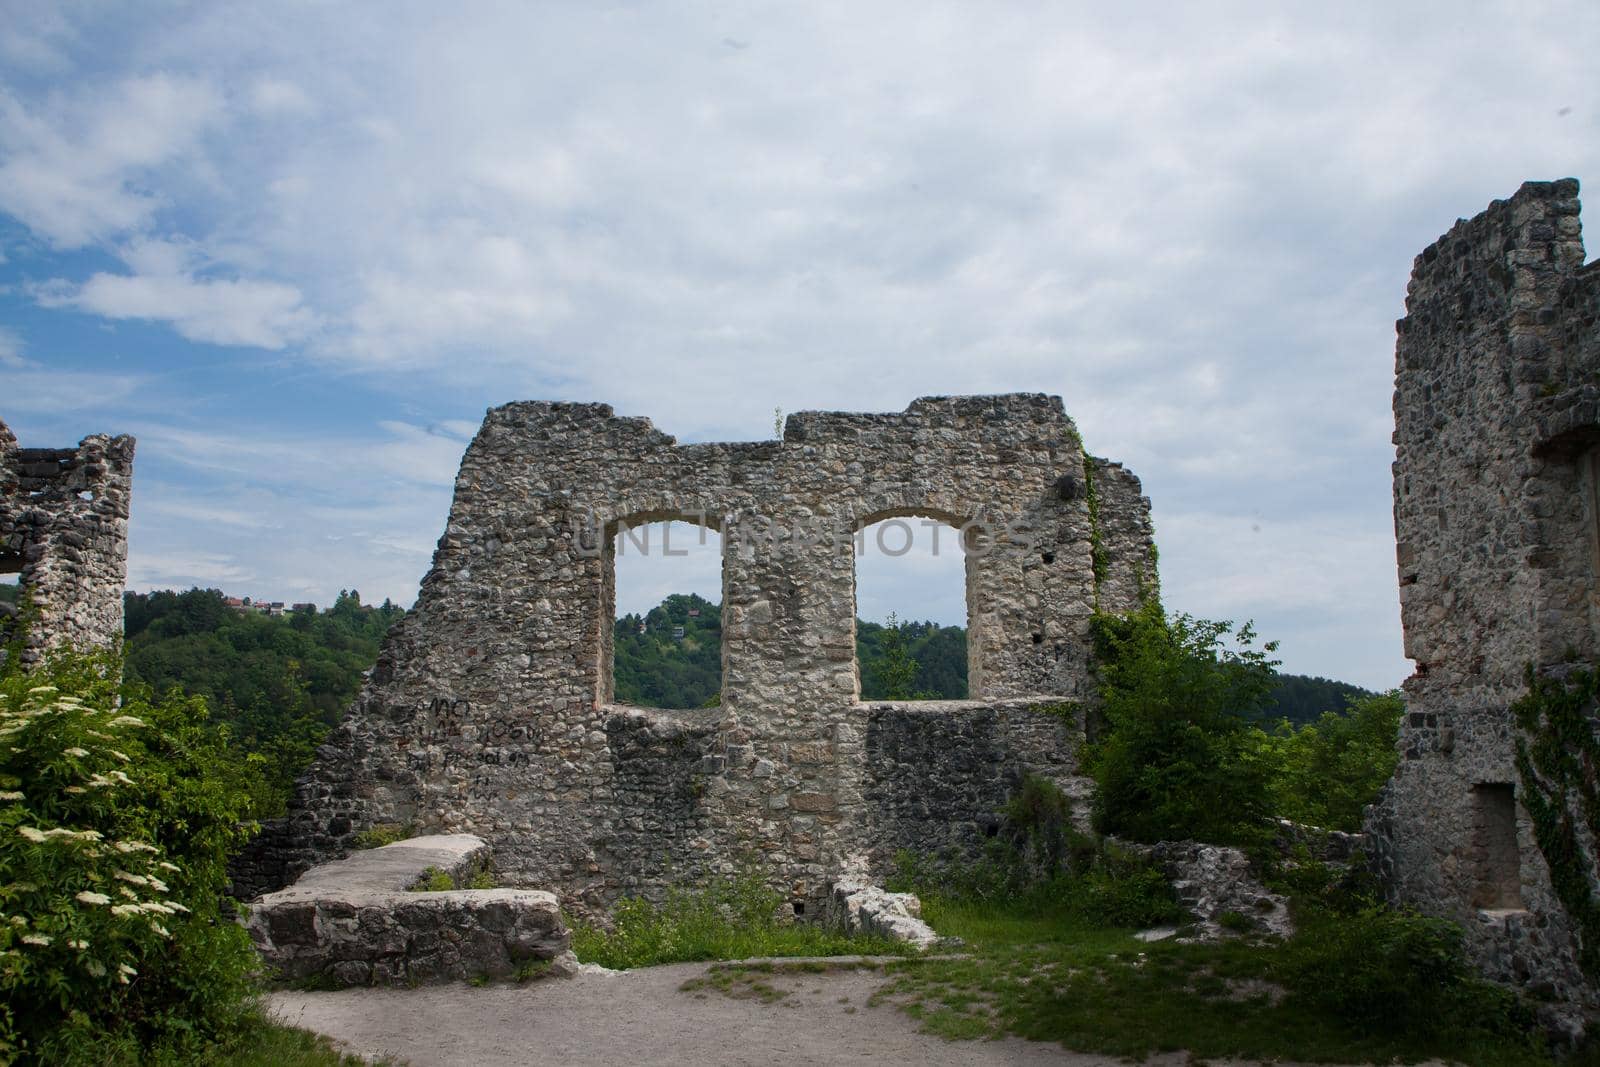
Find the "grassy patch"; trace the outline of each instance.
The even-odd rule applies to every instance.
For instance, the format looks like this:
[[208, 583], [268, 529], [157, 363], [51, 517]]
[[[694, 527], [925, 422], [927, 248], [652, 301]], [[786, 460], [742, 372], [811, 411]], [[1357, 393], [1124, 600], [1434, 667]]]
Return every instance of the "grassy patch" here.
[[[881, 971], [884, 963], [868, 959], [823, 960], [810, 959], [791, 962], [787, 961], [720, 964], [711, 966], [704, 975], [686, 981], [678, 988], [702, 1000], [711, 990], [733, 999], [752, 999], [767, 1003], [774, 1003], [788, 996], [790, 992], [773, 984], [774, 977], [790, 975], [815, 975], [858, 970]], [[848, 1004], [849, 997], [839, 997], [838, 1003]], [[822, 989], [816, 988], [811, 993], [820, 994]]]
[[396, 843], [413, 836], [412, 829], [409, 825], [388, 823], [375, 825], [356, 834], [352, 843], [356, 849], [367, 849], [381, 847]]
[[910, 951], [905, 945], [882, 938], [847, 936], [820, 925], [777, 921], [782, 896], [765, 885], [758, 873], [745, 873], [733, 878], [717, 879], [699, 890], [674, 888], [662, 905], [639, 899], [624, 900], [616, 906], [611, 930], [570, 918], [573, 950], [581, 961], [621, 969], [668, 963], [770, 957], [865, 955], [905, 955]]
[[424, 869], [416, 882], [410, 889], [414, 892], [445, 892], [452, 891], [456, 888], [454, 880], [450, 874], [441, 868], [431, 865]]
[[[1073, 1050], [1139, 1058], [1155, 1053], [1184, 1050], [1199, 1058], [1294, 1059], [1309, 1062], [1409, 1062], [1434, 1057], [1501, 1067], [1550, 1063], [1501, 996], [1470, 982], [1449, 985], [1430, 1005], [1434, 1019], [1377, 1019], [1367, 1026], [1340, 1013], [1333, 1004], [1306, 993], [1307, 981], [1328, 983], [1322, 965], [1346, 959], [1345, 946], [1358, 936], [1311, 920], [1301, 942], [1192, 945], [1137, 942], [1131, 929], [1104, 928], [1067, 911], [1019, 911], [935, 898], [924, 901], [924, 917], [942, 934], [964, 938], [969, 955], [962, 959], [911, 959], [888, 964], [889, 979], [874, 998], [896, 1004], [921, 1021], [924, 1030], [953, 1040], [1012, 1035], [1060, 1043]], [[1379, 930], [1375, 940], [1413, 936]], [[1363, 921], [1325, 916], [1324, 923]]]
[[[358, 1057], [339, 1053], [326, 1038], [303, 1030], [279, 1025], [264, 1020], [232, 1042], [206, 1051], [190, 1060], [173, 1061], [173, 1067], [189, 1064], [205, 1064], [211, 1067], [367, 1067], [369, 1062]], [[388, 1059], [380, 1064], [393, 1064]]]

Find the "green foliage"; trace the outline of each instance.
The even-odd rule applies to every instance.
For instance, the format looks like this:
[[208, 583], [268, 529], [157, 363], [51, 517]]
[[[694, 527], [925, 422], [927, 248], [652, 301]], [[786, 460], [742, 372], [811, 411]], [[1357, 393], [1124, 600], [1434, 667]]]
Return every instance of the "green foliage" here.
[[1463, 951], [1461, 928], [1452, 922], [1373, 904], [1352, 915], [1301, 914], [1302, 929], [1276, 965], [1280, 978], [1296, 1002], [1331, 1015], [1366, 1034], [1409, 1034], [1432, 1037], [1478, 1033], [1486, 1036], [1515, 1038], [1535, 1030], [1531, 1009], [1507, 991], [1476, 978]]
[[1086, 456], [1083, 468], [1086, 502], [1090, 523], [1091, 561], [1097, 607], [1099, 587], [1106, 579], [1109, 569], [1109, 555], [1103, 543], [1099, 513], [1098, 496], [1094, 479], [1094, 462]]
[[1575, 668], [1565, 680], [1542, 676], [1529, 667], [1527, 674], [1528, 693], [1511, 707], [1518, 729], [1516, 760], [1521, 786], [1519, 796], [1533, 826], [1535, 839], [1550, 869], [1553, 887], [1578, 933], [1580, 966], [1591, 979], [1600, 979], [1600, 907], [1595, 880], [1600, 864], [1592, 843], [1600, 840], [1600, 739], [1596, 733], [1596, 704], [1600, 697], [1600, 670]]
[[1013, 914], [1040, 915], [1110, 926], [1148, 926], [1177, 919], [1181, 914], [1171, 886], [1160, 871], [1112, 843], [1083, 834], [1071, 825], [1069, 799], [1052, 783], [1035, 775], [1024, 778], [1008, 803], [999, 829], [980, 857], [953, 855], [933, 857], [899, 853], [890, 888], [933, 898], [998, 906]]
[[1287, 720], [1295, 726], [1311, 724], [1328, 711], [1349, 712], [1365, 699], [1379, 695], [1358, 686], [1322, 677], [1280, 673], [1269, 699], [1259, 712], [1259, 721], [1266, 723]]
[[1264, 756], [1272, 772], [1270, 792], [1272, 814], [1328, 830], [1360, 832], [1363, 811], [1393, 773], [1398, 758], [1395, 743], [1404, 704], [1399, 692], [1358, 698], [1346, 713], [1327, 711], [1313, 723], [1295, 729], [1285, 721], [1272, 736], [1262, 739]]
[[877, 677], [883, 691], [883, 699], [898, 700], [929, 699], [929, 695], [914, 690], [918, 664], [907, 648], [905, 636], [900, 629], [896, 615], [891, 612], [881, 633], [879, 644], [881, 658], [877, 664]]
[[[626, 614], [614, 623], [614, 699], [619, 703], [661, 708], [684, 709], [704, 707], [719, 694], [721, 686], [721, 640], [720, 607], [694, 594], [673, 594], [645, 615]], [[677, 627], [682, 627], [683, 637], [674, 637]]]
[[135, 683], [117, 693], [121, 664], [114, 655], [77, 656], [61, 652], [27, 676], [10, 666], [0, 679], [0, 879], [0, 1048], [42, 1062], [119, 1062], [130, 1049], [187, 1049], [230, 1034], [243, 1018], [255, 956], [225, 897], [227, 855], [250, 833], [248, 768], [241, 772], [201, 702], [172, 694], [159, 700]]
[[[1266, 943], [1244, 941], [1186, 944], [1174, 939], [1147, 944], [1071, 913], [1043, 912], [1004, 901], [978, 902], [930, 896], [923, 901], [923, 915], [939, 933], [965, 940], [963, 955], [895, 961], [873, 1003], [896, 1004], [919, 1021], [923, 1030], [951, 1039], [1015, 1037], [1060, 1043], [1070, 1050], [1143, 1060], [1154, 1054], [1185, 1050], [1192, 1061], [1391, 1063], [1434, 1059], [1491, 1067], [1551, 1065], [1525, 1009], [1510, 994], [1462, 976], [1452, 959], [1439, 960], [1439, 930], [1417, 927], [1404, 917], [1344, 918], [1344, 928], [1311, 931], [1308, 942]], [[1377, 1017], [1361, 1014], [1377, 990], [1407, 979], [1413, 984]], [[1348, 979], [1332, 971], [1339, 960], [1351, 967]], [[1424, 989], [1424, 979], [1445, 984]]]
[[1093, 626], [1105, 729], [1099, 740], [1086, 748], [1086, 765], [1098, 783], [1094, 816], [1099, 831], [1147, 842], [1190, 838], [1219, 843], [1249, 844], [1262, 839], [1270, 809], [1271, 766], [1263, 757], [1261, 733], [1244, 718], [1262, 707], [1274, 686], [1273, 641], [1253, 650], [1254, 632], [1248, 623], [1234, 633], [1232, 623], [1197, 620], [1183, 614], [1165, 617], [1156, 603], [1123, 616], [1096, 615]]
[[448, 892], [456, 889], [455, 881], [450, 874], [441, 868], [430, 864], [420, 874], [415, 884], [410, 887], [412, 892]]
[[866, 700], [905, 699], [966, 699], [968, 695], [966, 633], [964, 628], [925, 622], [900, 621], [891, 613], [886, 626], [857, 619], [857, 653], [861, 679], [861, 697]]
[[413, 836], [413, 828], [409, 825], [393, 823], [382, 823], [373, 826], [356, 834], [352, 842], [356, 849], [365, 849], [381, 847], [401, 841]]
[[619, 902], [613, 913], [611, 931], [579, 920], [569, 920], [573, 949], [580, 960], [620, 969], [674, 962], [739, 959], [766, 956], [826, 956], [848, 954], [905, 954], [905, 945], [875, 937], [849, 937], [815, 924], [779, 922], [778, 916], [785, 903], [781, 894], [769, 888], [758, 871], [747, 870], [734, 877], [713, 879], [697, 890], [674, 886], [663, 905], [632, 897]]
[[465, 888], [475, 890], [484, 890], [497, 888], [498, 884], [493, 872], [486, 867], [475, 872], [468, 880]]
[[389, 602], [377, 608], [361, 606], [357, 591], [342, 592], [331, 609], [274, 617], [230, 608], [219, 590], [125, 594], [126, 677], [161, 692], [174, 688], [206, 700], [213, 722], [226, 726], [236, 748], [261, 772], [254, 810], [261, 818], [282, 814], [297, 777], [359, 690], [364, 672], [374, 664], [382, 636], [405, 612]]

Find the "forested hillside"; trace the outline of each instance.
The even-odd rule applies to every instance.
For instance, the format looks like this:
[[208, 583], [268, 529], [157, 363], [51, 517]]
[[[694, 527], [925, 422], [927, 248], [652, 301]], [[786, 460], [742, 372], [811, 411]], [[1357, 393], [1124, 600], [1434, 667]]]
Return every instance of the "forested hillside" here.
[[619, 703], [662, 708], [697, 708], [716, 702], [721, 690], [721, 640], [720, 607], [694, 594], [674, 594], [643, 616], [631, 613], [618, 618], [614, 625], [614, 699]]
[[269, 813], [282, 807], [294, 779], [359, 690], [364, 672], [375, 663], [381, 637], [405, 611], [387, 601], [380, 607], [362, 606], [357, 590], [342, 591], [332, 607], [273, 617], [228, 606], [221, 591], [193, 589], [186, 592], [129, 593], [125, 595], [126, 672], [129, 680], [146, 683], [159, 693], [175, 687], [207, 699], [214, 721], [227, 727], [233, 744], [262, 763], [272, 796], [261, 798]]
[[1345, 712], [1364, 699], [1374, 696], [1374, 692], [1351, 684], [1321, 677], [1279, 673], [1277, 685], [1260, 715], [1266, 721], [1286, 719], [1298, 726], [1313, 722], [1327, 711]]

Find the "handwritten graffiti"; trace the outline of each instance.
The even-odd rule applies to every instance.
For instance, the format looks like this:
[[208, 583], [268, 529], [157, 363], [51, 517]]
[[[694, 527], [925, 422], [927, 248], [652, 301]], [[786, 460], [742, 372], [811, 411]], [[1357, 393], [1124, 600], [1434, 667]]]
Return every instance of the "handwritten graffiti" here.
[[471, 704], [468, 700], [439, 697], [430, 701], [427, 712], [425, 733], [428, 741], [437, 742], [461, 736], [463, 723], [471, 711]]
[[[471, 701], [439, 696], [431, 700], [423, 717], [425, 741], [432, 744], [461, 741], [489, 744], [535, 745], [544, 741], [544, 733], [539, 724], [505, 713], [495, 713], [479, 721], [473, 722]], [[501, 762], [485, 758], [482, 762]], [[527, 762], [523, 753], [520, 762]]]

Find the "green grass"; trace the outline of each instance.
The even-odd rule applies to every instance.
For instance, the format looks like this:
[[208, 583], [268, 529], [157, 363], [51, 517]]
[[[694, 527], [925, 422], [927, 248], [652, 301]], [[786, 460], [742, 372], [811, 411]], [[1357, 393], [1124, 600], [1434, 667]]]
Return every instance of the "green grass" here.
[[667, 963], [775, 957], [908, 954], [908, 946], [884, 938], [848, 936], [818, 924], [779, 922], [777, 916], [784, 902], [781, 895], [767, 888], [757, 873], [745, 873], [733, 878], [718, 879], [697, 890], [672, 889], [662, 905], [635, 898], [617, 904], [610, 929], [569, 918], [573, 949], [580, 960], [620, 970]]
[[327, 1039], [303, 1030], [263, 1021], [236, 1040], [226, 1045], [213, 1048], [189, 1061], [196, 1065], [205, 1064], [209, 1067], [365, 1067], [369, 1062], [358, 1057], [339, 1053]]
[[424, 869], [416, 882], [410, 889], [414, 892], [444, 892], [453, 891], [456, 887], [454, 880], [450, 874], [441, 868], [431, 865]]
[[[275, 1022], [258, 1009], [246, 1010], [227, 1039], [208, 1042], [189, 1041], [154, 1049], [137, 1049], [113, 1037], [95, 1048], [86, 1046], [73, 1051], [66, 1060], [57, 1060], [65, 1067], [372, 1067], [371, 1062], [339, 1052], [326, 1037]], [[385, 1059], [376, 1062], [376, 1067], [400, 1067], [397, 1061]]]
[[1411, 1062], [1437, 1056], [1472, 1064], [1514, 1067], [1551, 1063], [1526, 1035], [1473, 1029], [1470, 1001], [1463, 1001], [1461, 1017], [1425, 1036], [1403, 1026], [1375, 1033], [1346, 1021], [1288, 988], [1297, 949], [1280, 943], [1237, 940], [1207, 945], [1138, 942], [1130, 929], [1105, 928], [1065, 913], [999, 911], [993, 904], [975, 905], [934, 898], [924, 900], [924, 916], [941, 934], [959, 936], [967, 943], [967, 959], [909, 959], [887, 965], [889, 980], [873, 999], [895, 1003], [920, 1021], [924, 1030], [953, 1040], [1005, 1036], [1060, 1043], [1076, 1051], [1142, 1058], [1154, 1053], [1184, 1050], [1199, 1058], [1294, 1059], [1309, 1062]]

